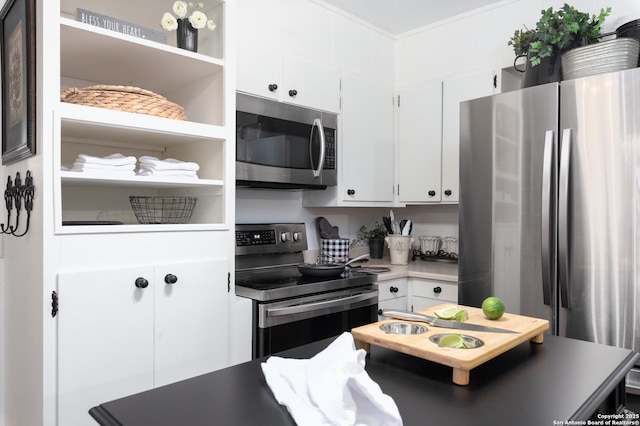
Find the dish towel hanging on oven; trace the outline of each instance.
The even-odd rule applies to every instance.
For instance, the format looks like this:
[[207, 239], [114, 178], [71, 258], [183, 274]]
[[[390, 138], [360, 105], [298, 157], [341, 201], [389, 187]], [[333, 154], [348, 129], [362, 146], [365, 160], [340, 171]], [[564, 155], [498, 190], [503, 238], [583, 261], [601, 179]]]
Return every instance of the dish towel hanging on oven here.
[[364, 369], [366, 352], [362, 349], [356, 350], [352, 335], [346, 331], [334, 341], [327, 348], [310, 359], [290, 359], [272, 356], [265, 362], [261, 364], [264, 376], [278, 403], [286, 407], [298, 426], [345, 425], [389, 426], [402, 426], [402, 420], [394, 399], [383, 393], [379, 385], [370, 378]]

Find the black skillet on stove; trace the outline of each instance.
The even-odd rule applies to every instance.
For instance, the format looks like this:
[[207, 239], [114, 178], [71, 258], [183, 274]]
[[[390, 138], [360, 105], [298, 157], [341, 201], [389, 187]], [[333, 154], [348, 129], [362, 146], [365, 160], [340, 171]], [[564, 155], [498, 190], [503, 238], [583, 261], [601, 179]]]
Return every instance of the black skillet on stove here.
[[305, 263], [298, 265], [299, 272], [306, 276], [322, 278], [334, 277], [342, 274], [345, 270], [346, 266], [352, 263], [369, 257], [369, 254], [365, 254], [354, 258], [346, 262], [334, 263]]

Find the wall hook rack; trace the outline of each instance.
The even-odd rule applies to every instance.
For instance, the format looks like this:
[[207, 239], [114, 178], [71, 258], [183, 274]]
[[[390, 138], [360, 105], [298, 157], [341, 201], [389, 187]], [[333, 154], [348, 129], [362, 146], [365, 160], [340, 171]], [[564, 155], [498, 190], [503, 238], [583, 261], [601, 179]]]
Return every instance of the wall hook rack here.
[[[9, 175], [4, 195], [5, 204], [7, 212], [7, 225], [0, 223], [0, 231], [5, 234], [9, 234], [18, 237], [24, 236], [29, 230], [30, 217], [33, 206], [33, 201], [35, 190], [33, 183], [33, 178], [29, 169], [26, 173], [25, 182], [23, 185], [19, 172], [17, 172], [14, 181]], [[25, 231], [17, 234], [20, 223], [20, 215], [23, 205], [27, 214]], [[15, 220], [15, 225], [11, 225], [11, 213], [14, 207], [16, 211]]]

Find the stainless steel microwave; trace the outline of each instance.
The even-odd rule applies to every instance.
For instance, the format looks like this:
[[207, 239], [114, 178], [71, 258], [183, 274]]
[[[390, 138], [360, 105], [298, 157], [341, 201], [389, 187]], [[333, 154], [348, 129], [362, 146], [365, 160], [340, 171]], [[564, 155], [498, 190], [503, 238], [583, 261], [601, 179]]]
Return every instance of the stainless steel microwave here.
[[337, 184], [336, 160], [337, 122], [337, 115], [296, 106], [238, 93], [236, 99], [236, 187], [248, 187], [282, 189], [323, 189]]

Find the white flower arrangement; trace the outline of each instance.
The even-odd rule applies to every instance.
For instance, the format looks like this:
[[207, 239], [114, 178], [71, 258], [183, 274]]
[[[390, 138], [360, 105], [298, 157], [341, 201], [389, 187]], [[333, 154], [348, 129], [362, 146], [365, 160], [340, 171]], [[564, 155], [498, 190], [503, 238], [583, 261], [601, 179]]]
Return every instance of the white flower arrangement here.
[[195, 5], [191, 2], [187, 2], [179, 0], [174, 2], [172, 9], [173, 12], [176, 16], [168, 12], [165, 12], [161, 20], [161, 24], [164, 29], [168, 31], [176, 30], [178, 26], [177, 19], [181, 19], [186, 18], [190, 10], [192, 11], [188, 18], [189, 21], [195, 29], [201, 29], [206, 28], [212, 31], [216, 28], [216, 23], [212, 20], [208, 20], [206, 15], [202, 10], [198, 10], [194, 8], [203, 9], [204, 5], [201, 1]]

